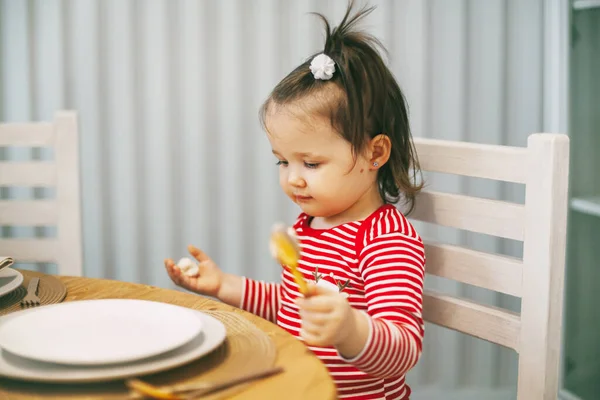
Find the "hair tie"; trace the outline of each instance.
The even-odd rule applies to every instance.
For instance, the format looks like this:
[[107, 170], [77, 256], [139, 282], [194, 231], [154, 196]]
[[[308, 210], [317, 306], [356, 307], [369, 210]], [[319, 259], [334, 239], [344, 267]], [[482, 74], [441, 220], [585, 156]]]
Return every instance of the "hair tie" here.
[[313, 58], [310, 65], [310, 69], [315, 79], [328, 80], [332, 78], [335, 71], [335, 62], [330, 57], [323, 53], [321, 53]]

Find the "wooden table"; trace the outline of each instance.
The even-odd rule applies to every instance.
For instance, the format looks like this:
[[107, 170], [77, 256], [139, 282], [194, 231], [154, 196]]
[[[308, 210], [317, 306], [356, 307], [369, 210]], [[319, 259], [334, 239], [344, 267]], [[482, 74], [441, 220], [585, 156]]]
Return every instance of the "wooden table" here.
[[[335, 386], [326, 369], [319, 359], [294, 337], [274, 324], [246, 312], [219, 302], [196, 295], [144, 285], [109, 280], [75, 277], [56, 276], [67, 286], [68, 293], [65, 301], [113, 298], [154, 300], [187, 307], [198, 310], [214, 310], [235, 312], [248, 319], [272, 338], [277, 348], [276, 365], [281, 366], [285, 369], [283, 373], [254, 383], [247, 389], [231, 398], [238, 399], [268, 399], [283, 398], [287, 400], [300, 399], [336, 399]], [[109, 399], [126, 398], [127, 391], [122, 381], [102, 384], [60, 385], [37, 384], [0, 379], [0, 400], [25, 399]]]

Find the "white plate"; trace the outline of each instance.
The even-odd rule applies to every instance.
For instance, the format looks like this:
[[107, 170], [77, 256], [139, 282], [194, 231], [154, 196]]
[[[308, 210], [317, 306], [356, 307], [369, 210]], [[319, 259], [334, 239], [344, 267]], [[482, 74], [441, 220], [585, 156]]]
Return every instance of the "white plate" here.
[[12, 292], [16, 289], [22, 284], [23, 280], [23, 276], [20, 272], [8, 267], [1, 269], [0, 272], [0, 297]]
[[191, 309], [159, 302], [128, 299], [105, 299], [67, 302], [41, 307], [30, 313], [16, 313], [13, 318], [0, 326], [0, 347], [13, 354], [29, 359], [51, 363], [86, 366], [129, 362], [151, 357], [175, 349], [190, 341], [201, 332], [202, 322]]
[[[6, 377], [19, 380], [54, 383], [86, 383], [125, 379], [131, 377], [156, 373], [184, 365], [210, 353], [223, 343], [226, 337], [226, 330], [224, 325], [218, 320], [208, 315], [198, 311], [192, 311], [197, 319], [201, 321], [203, 328], [201, 333], [191, 341], [180, 347], [169, 352], [147, 359], [135, 362], [115, 365], [93, 366], [73, 366], [39, 362], [14, 355], [4, 350], [0, 350], [0, 377]], [[9, 315], [0, 318], [1, 327], [13, 315]], [[30, 309], [24, 312], [36, 311]]]

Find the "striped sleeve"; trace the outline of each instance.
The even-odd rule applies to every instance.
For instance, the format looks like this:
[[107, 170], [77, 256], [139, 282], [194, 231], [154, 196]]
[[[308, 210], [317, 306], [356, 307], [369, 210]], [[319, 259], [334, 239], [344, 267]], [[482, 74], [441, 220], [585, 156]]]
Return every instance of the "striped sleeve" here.
[[258, 316], [271, 322], [276, 323], [278, 309], [280, 304], [282, 284], [270, 283], [250, 279], [243, 277], [243, 288], [240, 308]]
[[352, 359], [345, 360], [373, 377], [386, 378], [404, 375], [408, 371], [416, 364], [421, 354], [424, 331], [422, 315], [422, 303], [425, 262], [424, 246], [420, 238], [415, 235], [411, 237], [398, 232], [392, 232], [376, 236], [366, 244], [360, 253], [359, 270], [364, 280], [370, 331], [367, 342], [361, 353]]

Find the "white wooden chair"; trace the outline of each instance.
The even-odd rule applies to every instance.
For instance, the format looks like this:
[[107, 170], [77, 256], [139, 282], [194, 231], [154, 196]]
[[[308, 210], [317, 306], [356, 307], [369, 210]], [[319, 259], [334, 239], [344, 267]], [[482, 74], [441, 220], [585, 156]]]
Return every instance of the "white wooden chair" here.
[[76, 112], [63, 111], [56, 113], [54, 121], [35, 123], [8, 123], [0, 124], [0, 147], [51, 147], [54, 151], [54, 159], [49, 161], [14, 162], [10, 161], [0, 162], [0, 187], [54, 187], [57, 196], [53, 199], [25, 200], [8, 200], [0, 201], [0, 226], [57, 226], [57, 236], [50, 238], [0, 238], [0, 254], [14, 258], [15, 262], [34, 263], [57, 263], [59, 275], [82, 276], [82, 250], [78, 125]]
[[521, 297], [521, 313], [517, 314], [444, 294], [428, 292], [424, 298], [424, 318], [429, 322], [456, 330], [515, 350], [519, 355], [517, 397], [523, 400], [556, 399], [558, 391], [565, 259], [569, 152], [568, 136], [553, 134], [534, 134], [529, 137], [527, 148], [487, 145], [415, 138], [418, 156], [423, 170], [525, 184], [526, 194], [525, 205], [453, 194], [424, 191], [418, 198], [411, 219], [418, 220], [519, 241], [523, 241], [523, 260], [480, 252], [461, 247], [434, 243], [426, 243], [427, 273], [514, 296]]

